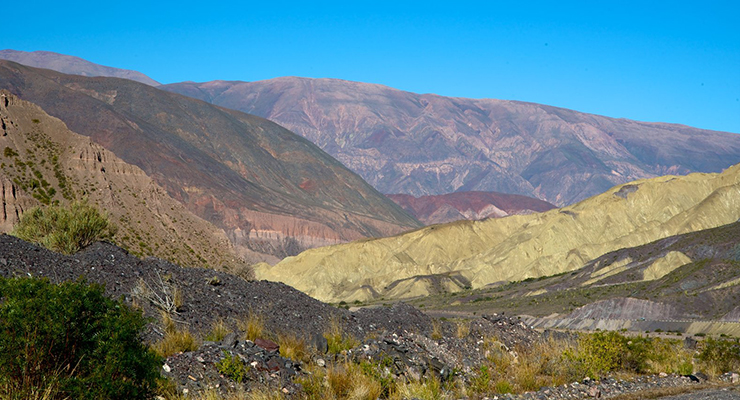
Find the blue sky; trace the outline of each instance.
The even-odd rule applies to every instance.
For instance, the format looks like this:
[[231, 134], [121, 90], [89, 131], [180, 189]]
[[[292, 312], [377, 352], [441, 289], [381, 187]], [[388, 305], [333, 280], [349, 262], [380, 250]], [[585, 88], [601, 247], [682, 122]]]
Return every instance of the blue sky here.
[[740, 133], [740, 3], [736, 1], [673, 2], [571, 2], [561, 1], [539, 2], [414, 2], [354, 1], [332, 2], [247, 2], [229, 5], [217, 1], [148, 3], [135, 1], [117, 2], [4, 2], [0, 49], [45, 50], [78, 56], [96, 63], [140, 71], [161, 82], [224, 80], [259, 80], [282, 76], [327, 77], [382, 84], [408, 91], [461, 97], [509, 99], [541, 103], [614, 117], [681, 123], [697, 127]]

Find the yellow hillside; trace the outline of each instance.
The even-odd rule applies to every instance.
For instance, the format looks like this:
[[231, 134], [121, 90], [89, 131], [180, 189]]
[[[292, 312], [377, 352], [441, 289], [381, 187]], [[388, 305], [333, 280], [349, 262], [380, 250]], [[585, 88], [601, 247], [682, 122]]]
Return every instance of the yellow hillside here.
[[719, 174], [693, 174], [686, 176], [668, 176], [638, 181], [615, 187], [604, 193], [571, 206], [543, 213], [477, 221], [464, 221], [428, 227], [396, 236], [314, 249], [286, 259], [274, 266], [262, 265], [257, 267], [257, 278], [281, 281], [324, 301], [365, 300], [371, 296], [406, 297], [425, 294], [428, 286], [423, 279], [401, 292], [395, 286], [391, 292], [386, 289], [392, 282], [410, 277], [458, 272], [476, 288], [495, 282], [550, 275], [579, 268], [588, 261], [610, 251], [640, 245], [669, 236], [718, 226], [733, 222], [740, 218], [740, 165], [736, 165]]

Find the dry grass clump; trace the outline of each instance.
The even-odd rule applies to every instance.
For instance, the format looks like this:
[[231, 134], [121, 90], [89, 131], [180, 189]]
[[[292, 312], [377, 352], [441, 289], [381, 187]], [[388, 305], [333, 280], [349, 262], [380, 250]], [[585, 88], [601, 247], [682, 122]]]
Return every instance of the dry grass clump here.
[[330, 354], [340, 354], [344, 351], [351, 349], [359, 345], [359, 341], [350, 335], [345, 335], [342, 328], [341, 321], [336, 317], [331, 319], [330, 324], [327, 330], [324, 334], [324, 336], [327, 340], [328, 344], [328, 350]]
[[293, 334], [287, 333], [282, 333], [278, 335], [277, 342], [279, 346], [280, 355], [286, 358], [304, 362], [310, 362], [310, 353], [309, 348], [303, 338], [300, 338]]
[[436, 319], [433, 319], [432, 324], [432, 326], [431, 339], [435, 340], [439, 340], [442, 339], [443, 335], [442, 325], [440, 321]]
[[250, 310], [247, 315], [247, 316], [237, 321], [237, 325], [239, 329], [245, 333], [245, 340], [251, 340], [253, 341], [258, 338], [263, 337], [265, 330], [265, 323], [264, 319], [262, 315]]
[[381, 383], [371, 377], [364, 374], [359, 365], [351, 362], [346, 362], [324, 368], [314, 367], [309, 368], [307, 375], [297, 380], [304, 388], [306, 399], [311, 400], [336, 400], [340, 399], [373, 400], [380, 398], [383, 390]]
[[224, 339], [231, 331], [227, 323], [221, 318], [220, 318], [213, 322], [211, 327], [211, 331], [205, 336], [205, 340], [211, 341], [218, 342]]
[[462, 339], [468, 336], [470, 332], [470, 321], [466, 320], [461, 320], [457, 322], [456, 335], [457, 339]]
[[199, 343], [195, 336], [189, 330], [178, 328], [176, 323], [173, 319], [171, 315], [163, 311], [161, 314], [162, 318], [162, 322], [165, 331], [164, 336], [161, 340], [153, 345], [153, 348], [158, 355], [162, 357], [167, 357], [177, 353], [197, 350]]

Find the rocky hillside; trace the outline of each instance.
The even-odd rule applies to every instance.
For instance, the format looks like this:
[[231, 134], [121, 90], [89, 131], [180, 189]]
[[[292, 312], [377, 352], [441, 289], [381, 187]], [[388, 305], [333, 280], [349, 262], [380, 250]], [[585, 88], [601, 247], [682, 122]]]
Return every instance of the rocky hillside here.
[[[615, 187], [602, 194], [573, 205], [541, 213], [478, 221], [464, 221], [428, 227], [393, 237], [309, 250], [296, 257], [291, 257], [272, 267], [264, 264], [258, 268], [258, 276], [267, 279], [283, 281], [317, 298], [331, 301], [380, 298], [399, 298], [425, 295], [442, 291], [455, 291], [470, 287], [477, 288], [503, 281], [522, 280], [577, 270], [592, 260], [614, 250], [637, 246], [670, 236], [728, 224], [740, 219], [740, 163], [719, 174], [691, 174], [687, 176], [668, 176], [638, 181]], [[662, 266], [657, 266], [651, 274], [660, 274]]]
[[526, 196], [514, 195], [492, 192], [459, 192], [443, 195], [439, 195], [415, 197], [410, 195], [398, 194], [386, 195], [423, 223], [427, 225], [451, 222], [459, 220], [480, 220], [488, 218], [498, 218], [511, 215], [526, 214], [546, 211], [556, 207], [552, 204]]
[[34, 67], [49, 69], [68, 74], [79, 75], [93, 77], [99, 76], [104, 77], [114, 77], [132, 80], [152, 86], [159, 86], [160, 84], [154, 80], [140, 72], [104, 66], [87, 61], [77, 57], [45, 51], [41, 51], [27, 52], [8, 49], [4, 50], [0, 50], [0, 59], [7, 60]]
[[560, 206], [570, 204], [605, 191], [616, 184], [668, 174], [685, 174], [693, 172], [718, 172], [740, 161], [740, 135], [704, 130], [673, 124], [641, 122], [603, 117], [545, 105], [503, 100], [455, 98], [405, 92], [384, 86], [332, 79], [313, 79], [285, 77], [259, 82], [216, 81], [203, 83], [186, 82], [162, 86], [161, 88], [270, 119], [309, 139], [361, 176], [383, 193], [399, 193], [417, 196], [444, 194], [461, 191], [492, 191], [532, 196]]
[[125, 162], [112, 153], [88, 138], [70, 131], [63, 122], [46, 114], [41, 108], [3, 90], [0, 95], [0, 178], [3, 212], [0, 216], [0, 232], [9, 232], [25, 210], [37, 205], [64, 204], [76, 200], [86, 200], [107, 213], [119, 229], [114, 240], [136, 254], [164, 258], [182, 265], [231, 269], [236, 271], [247, 267], [227, 238], [223, 230], [189, 212], [184, 206], [167, 195], [166, 191], [154, 182], [139, 168]]
[[537, 317], [528, 320], [529, 325], [575, 329], [628, 329], [644, 332], [658, 329], [694, 333], [722, 333], [735, 335], [739, 333], [740, 309], [737, 301], [740, 297], [740, 221], [718, 227], [672, 236], [639, 246], [625, 248], [610, 252], [589, 262], [578, 270], [554, 276], [526, 280], [458, 294], [453, 300], [447, 295], [417, 300], [429, 309], [469, 313], [483, 313], [493, 311]]
[[91, 78], [61, 74], [50, 70], [37, 69], [6, 61], [0, 61], [0, 86], [23, 99], [36, 103], [51, 115], [61, 119], [73, 131], [89, 137], [96, 143], [144, 171], [173, 198], [185, 205], [187, 209], [224, 230], [241, 256], [250, 259], [267, 259], [272, 261], [310, 247], [398, 233], [421, 225], [414, 218], [310, 142], [269, 121], [239, 112], [221, 108], [183, 96], [159, 90], [136, 82], [113, 78]]

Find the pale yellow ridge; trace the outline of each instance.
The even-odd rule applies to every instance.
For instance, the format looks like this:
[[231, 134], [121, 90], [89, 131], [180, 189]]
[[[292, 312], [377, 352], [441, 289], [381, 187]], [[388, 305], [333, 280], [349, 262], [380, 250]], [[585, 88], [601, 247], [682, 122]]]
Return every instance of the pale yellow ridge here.
[[[361, 241], [309, 250], [283, 261], [272, 267], [264, 265], [257, 268], [258, 278], [281, 281], [324, 301], [352, 300], [356, 296], [369, 296], [369, 290], [357, 290], [363, 285], [368, 285], [382, 295], [386, 286], [395, 281], [415, 276], [458, 271], [477, 288], [499, 281], [515, 280], [550, 275], [580, 268], [588, 261], [614, 250], [641, 245], [665, 237], [714, 227], [734, 222], [740, 218], [740, 166], [736, 165], [719, 174], [693, 174], [686, 176], [668, 176], [631, 182], [638, 189], [622, 197], [615, 195], [624, 185], [617, 186], [602, 194], [573, 205], [539, 214], [521, 215], [475, 222], [469, 221], [427, 227], [393, 237]], [[406, 294], [394, 290], [394, 297], [424, 294], [415, 288]]]

